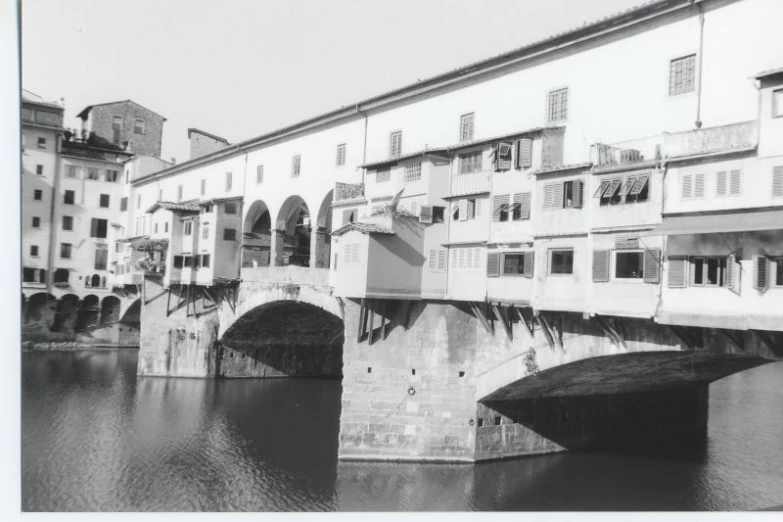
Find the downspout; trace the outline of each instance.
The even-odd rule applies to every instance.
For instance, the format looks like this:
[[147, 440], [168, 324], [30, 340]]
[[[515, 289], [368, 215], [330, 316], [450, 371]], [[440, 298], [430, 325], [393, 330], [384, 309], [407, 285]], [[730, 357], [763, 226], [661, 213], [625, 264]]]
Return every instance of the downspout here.
[[[367, 137], [368, 119], [367, 112], [361, 110], [359, 104], [356, 104], [355, 109], [357, 113], [361, 115], [364, 119], [364, 139], [363, 146], [362, 165], [366, 164], [366, 155]], [[364, 185], [366, 169], [362, 166], [362, 185]]]
[[62, 136], [59, 132], [55, 136], [55, 168], [51, 202], [50, 205], [50, 229], [49, 248], [47, 264], [48, 271], [46, 277], [46, 286], [47, 294], [50, 294], [53, 281], [56, 240], [56, 203], [60, 185], [61, 161], [60, 157]]
[[701, 115], [702, 82], [704, 38], [704, 24], [705, 20], [703, 6], [699, 3], [697, 6], [699, 10], [699, 43], [697, 80], [697, 103], [695, 127], [699, 130], [702, 126]]

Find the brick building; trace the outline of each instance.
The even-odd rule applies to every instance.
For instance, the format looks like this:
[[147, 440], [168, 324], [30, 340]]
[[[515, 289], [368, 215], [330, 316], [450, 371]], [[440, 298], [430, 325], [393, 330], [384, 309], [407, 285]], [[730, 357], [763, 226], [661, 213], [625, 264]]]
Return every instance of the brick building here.
[[82, 121], [82, 132], [107, 145], [120, 146], [137, 155], [154, 157], [159, 158], [161, 153], [162, 134], [163, 124], [167, 119], [131, 100], [125, 100], [88, 106], [77, 115]]

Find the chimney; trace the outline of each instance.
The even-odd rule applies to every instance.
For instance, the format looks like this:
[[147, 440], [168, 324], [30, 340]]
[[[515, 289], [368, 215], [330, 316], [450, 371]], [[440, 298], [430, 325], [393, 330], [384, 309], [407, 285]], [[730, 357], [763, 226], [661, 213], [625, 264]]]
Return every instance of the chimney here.
[[213, 153], [228, 146], [229, 142], [224, 138], [200, 130], [195, 128], [188, 128], [188, 136], [190, 140], [190, 160]]

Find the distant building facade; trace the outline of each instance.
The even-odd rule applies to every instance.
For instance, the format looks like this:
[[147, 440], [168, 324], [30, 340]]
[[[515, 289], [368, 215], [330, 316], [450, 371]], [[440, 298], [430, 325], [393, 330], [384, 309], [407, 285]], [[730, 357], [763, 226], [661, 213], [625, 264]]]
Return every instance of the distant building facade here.
[[88, 134], [103, 145], [113, 145], [117, 147], [121, 147], [134, 154], [144, 156], [160, 157], [163, 125], [167, 119], [131, 100], [122, 101], [91, 105], [82, 110], [78, 115], [82, 122], [82, 132]]
[[188, 128], [188, 137], [190, 141], [190, 160], [195, 159], [202, 156], [207, 155], [227, 147], [229, 143], [226, 139], [195, 128]]

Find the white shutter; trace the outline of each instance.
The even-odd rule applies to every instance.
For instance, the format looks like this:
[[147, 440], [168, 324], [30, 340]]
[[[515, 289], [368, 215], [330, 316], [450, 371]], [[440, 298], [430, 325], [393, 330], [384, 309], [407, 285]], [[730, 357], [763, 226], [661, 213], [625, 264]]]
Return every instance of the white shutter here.
[[658, 249], [650, 249], [644, 251], [643, 262], [643, 270], [644, 274], [643, 277], [644, 282], [651, 283], [660, 283], [660, 255], [661, 251]]
[[458, 249], [450, 249], [449, 253], [451, 260], [451, 268], [456, 268], [457, 257], [457, 253]]
[[762, 292], [766, 291], [769, 285], [769, 264], [768, 260], [765, 256], [759, 255], [753, 257], [753, 263], [755, 272], [754, 277], [754, 287]]
[[725, 196], [727, 193], [727, 171], [721, 171], [717, 172], [716, 185], [716, 196]]
[[544, 187], [544, 208], [547, 209], [556, 208], [554, 203], [555, 199], [554, 195], [555, 193], [555, 183], [547, 183]]
[[632, 249], [639, 248], [639, 236], [635, 234], [622, 234], [615, 237], [615, 249]]
[[687, 283], [687, 257], [668, 257], [668, 287], [673, 288], [684, 288]]
[[682, 191], [681, 195], [682, 199], [688, 199], [693, 197], [692, 190], [693, 190], [692, 179], [692, 174], [687, 174], [682, 177]]
[[466, 268], [465, 264], [466, 250], [468, 249], [460, 248], [459, 253], [458, 268], [462, 269]]
[[492, 221], [495, 222], [499, 221], [499, 219], [502, 207], [504, 204], [504, 198], [508, 198], [508, 196], [493, 196], [493, 202]]
[[778, 166], [773, 168], [772, 194], [772, 197], [783, 197], [783, 166]]
[[704, 197], [704, 179], [705, 175], [703, 173], [695, 174], [694, 193], [694, 198], [700, 198]]
[[500, 274], [500, 253], [491, 252], [487, 256], [487, 277], [498, 277]]
[[583, 204], [583, 180], [575, 180], [573, 184], [573, 208], [582, 208]]
[[481, 216], [483, 212], [483, 201], [485, 201], [481, 198], [477, 198], [475, 201], [475, 216]]
[[523, 275], [525, 277], [532, 278], [534, 271], [535, 251], [529, 251], [524, 254]]
[[468, 201], [467, 199], [463, 199], [458, 202], [459, 208], [459, 220], [462, 221], [466, 221], [468, 218]]
[[423, 205], [420, 207], [419, 218], [419, 223], [430, 224], [433, 222], [433, 207], [429, 205]]
[[563, 200], [564, 184], [563, 182], [559, 182], [554, 184], [554, 200], [553, 202], [554, 208], [563, 208], [564, 206]]
[[532, 139], [528, 138], [521, 138], [516, 143], [516, 168], [528, 168], [532, 166]]
[[436, 250], [434, 249], [430, 249], [429, 252], [428, 267], [430, 271], [435, 270], [437, 261], [436, 258]]
[[526, 219], [530, 219], [531, 211], [531, 204], [532, 196], [531, 192], [522, 193], [521, 204], [521, 219], [525, 220]]
[[592, 280], [595, 282], [605, 282], [609, 281], [610, 250], [594, 250], [593, 255]]
[[732, 170], [730, 177], [730, 192], [729, 190], [730, 195], [741, 195], [741, 170]]
[[737, 257], [735, 253], [728, 256], [726, 263], [725, 280], [726, 287], [733, 292], [739, 294], [740, 288], [740, 276], [741, 272], [740, 267], [737, 263]]

